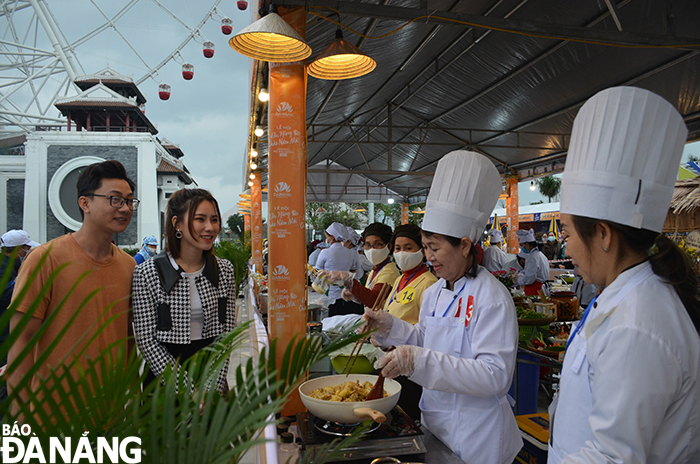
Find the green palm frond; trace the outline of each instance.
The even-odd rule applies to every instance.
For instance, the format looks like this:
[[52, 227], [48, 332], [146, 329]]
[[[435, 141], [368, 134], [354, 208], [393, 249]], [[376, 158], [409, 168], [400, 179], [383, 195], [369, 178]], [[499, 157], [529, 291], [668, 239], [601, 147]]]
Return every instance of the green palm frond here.
[[[319, 338], [298, 337], [287, 346], [282, 357], [281, 370], [276, 370], [275, 340], [256, 359], [236, 367], [233, 376], [236, 380], [227, 396], [223, 397], [212, 387], [233, 352], [249, 336], [249, 324], [241, 325], [183, 363], [181, 369], [167, 369], [160, 382], [154, 382], [142, 388], [146, 373], [138, 374], [144, 358], [135, 352], [128, 353], [126, 339], [106, 348], [97, 359], [85, 359], [84, 344], [90, 343], [112, 319], [97, 325], [90, 339], [75, 340], [76, 356], [64, 359], [64, 364], [50, 371], [46, 378], [40, 379], [35, 389], [30, 389], [30, 377], [35, 375], [67, 332], [67, 326], [39, 357], [29, 373], [0, 407], [4, 423], [13, 423], [20, 413], [36, 434], [44, 450], [48, 449], [50, 437], [71, 437], [74, 445], [85, 432], [94, 445], [98, 437], [141, 438], [142, 463], [235, 463], [251, 447], [264, 441], [259, 432], [267, 425], [275, 422], [275, 417], [312, 365], [342, 347], [357, 340], [360, 336], [347, 332], [324, 346]], [[0, 355], [5, 354], [18, 337], [18, 331], [29, 323], [34, 310], [62, 269], [57, 269], [49, 278], [27, 313], [23, 314], [16, 330], [0, 346]], [[58, 312], [54, 312], [44, 322], [39, 332], [20, 355], [20, 359], [30, 353]], [[7, 326], [19, 303], [27, 293], [22, 289], [6, 313], [0, 319], [0, 330]], [[313, 458], [315, 463], [320, 463], [338, 453], [338, 443], [333, 443]], [[72, 322], [90, 302], [95, 290], [76, 308], [69, 308], [62, 302], [60, 311], [73, 310]], [[21, 390], [28, 393], [29, 403], [19, 403], [19, 411], [13, 415], [9, 401], [17, 401]], [[342, 443], [346, 446], [360, 438], [355, 435]], [[35, 279], [39, 271], [35, 271], [30, 280]]]

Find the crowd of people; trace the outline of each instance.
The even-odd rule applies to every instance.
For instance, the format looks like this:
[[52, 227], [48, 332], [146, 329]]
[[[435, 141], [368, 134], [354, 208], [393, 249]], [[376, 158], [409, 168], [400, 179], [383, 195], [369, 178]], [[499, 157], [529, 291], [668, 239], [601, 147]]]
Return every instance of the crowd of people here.
[[[501, 177], [492, 162], [481, 154], [462, 150], [449, 153], [438, 162], [426, 204], [423, 226], [370, 224], [360, 233], [337, 222], [325, 229], [325, 241], [312, 244], [308, 261], [330, 281], [330, 316], [357, 314], [377, 328], [372, 342], [387, 350], [375, 365], [387, 378], [401, 378], [406, 398], [420, 412], [422, 423], [466, 463], [510, 464], [523, 445], [508, 393], [515, 369], [518, 344], [518, 323], [512, 296], [490, 271], [514, 268], [525, 294], [538, 294], [549, 277], [550, 265], [566, 255], [582, 281], [597, 288], [582, 318], [570, 336], [562, 367], [559, 393], [550, 407], [549, 463], [700, 463], [700, 442], [697, 438], [700, 419], [700, 304], [697, 275], [682, 251], [661, 233], [687, 132], [682, 118], [668, 102], [642, 89], [619, 87], [597, 93], [581, 109], [574, 122], [562, 184], [561, 217], [563, 243], [547, 234], [541, 251], [533, 230], [517, 230], [521, 250], [512, 261], [502, 249], [502, 231], [490, 230], [486, 249], [479, 244], [501, 191]], [[150, 371], [148, 382], [156, 381], [169, 365], [179, 370], [182, 362], [236, 326], [232, 264], [211, 254], [223, 220], [216, 199], [204, 189], [183, 189], [170, 196], [166, 215], [164, 251], [156, 254], [154, 237], [146, 237], [136, 259], [112, 244], [112, 236], [125, 231], [138, 205], [134, 183], [119, 162], [108, 161], [83, 168], [77, 183], [82, 228], [39, 246], [22, 231], [8, 231], [2, 238], [2, 271], [11, 277], [3, 292], [3, 305], [14, 304], [9, 333], [18, 332], [8, 356], [8, 389], [32, 386], [52, 368], [67, 362], [78, 350], [92, 358], [128, 338], [131, 329]], [[224, 394], [227, 387], [225, 369], [213, 387]], [[35, 336], [40, 339], [28, 356], [20, 356]], [[102, 321], [107, 325], [88, 346], [87, 341]]]

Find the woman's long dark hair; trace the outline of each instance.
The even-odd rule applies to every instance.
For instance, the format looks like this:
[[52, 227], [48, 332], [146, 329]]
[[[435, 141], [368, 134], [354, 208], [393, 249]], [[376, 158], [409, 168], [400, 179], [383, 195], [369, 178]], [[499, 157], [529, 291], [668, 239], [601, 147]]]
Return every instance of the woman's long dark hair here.
[[653, 249], [653, 254], [648, 258], [654, 273], [664, 281], [673, 286], [690, 317], [697, 331], [700, 331], [700, 299], [698, 293], [698, 278], [688, 256], [672, 241], [664, 236], [652, 231], [624, 226], [612, 222], [599, 220], [578, 216], [573, 216], [573, 224], [578, 234], [588, 249], [595, 233], [595, 228], [598, 223], [605, 223], [617, 234], [621, 245], [619, 249], [617, 258], [621, 259], [625, 252], [646, 253]]
[[[472, 242], [469, 252], [469, 255], [472, 259], [472, 264], [470, 268], [466, 272], [465, 276], [473, 278], [477, 277], [478, 269], [478, 263], [477, 252], [475, 246], [475, 242]], [[443, 234], [439, 234], [423, 230], [421, 233], [427, 237], [435, 236], [436, 235], [441, 236], [449, 243], [456, 248], [460, 246], [462, 239], [460, 238], [449, 236]]]

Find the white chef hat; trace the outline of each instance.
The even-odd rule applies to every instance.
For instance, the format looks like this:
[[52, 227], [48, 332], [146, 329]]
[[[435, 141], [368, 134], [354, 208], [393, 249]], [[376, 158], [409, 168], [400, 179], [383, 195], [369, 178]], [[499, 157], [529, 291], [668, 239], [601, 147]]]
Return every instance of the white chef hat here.
[[528, 255], [529, 254], [523, 251], [521, 251], [517, 254], [517, 258], [518, 257], [522, 259], [527, 259]]
[[357, 246], [361, 238], [361, 237], [352, 227], [348, 226], [346, 226], [346, 228], [348, 240], [350, 240], [354, 246]]
[[669, 102], [649, 91], [632, 87], [615, 87], [600, 92], [586, 102], [575, 118], [561, 189], [561, 213], [611, 221], [619, 224], [658, 232], [662, 230], [667, 214], [687, 133], [683, 118]]
[[438, 163], [426, 203], [425, 214], [422, 226], [423, 230], [457, 238], [468, 237], [475, 242], [483, 231], [502, 190], [500, 175], [492, 162], [482, 155], [472, 152], [460, 150], [448, 153]]
[[533, 229], [526, 230], [522, 229], [518, 229], [520, 230], [516, 230], [516, 234], [520, 243], [535, 242], [536, 240], [535, 233]]
[[488, 231], [488, 234], [491, 238], [491, 242], [495, 243], [502, 242], [503, 238], [502, 239], [502, 234], [500, 230], [496, 228], [493, 228]]
[[346, 227], [342, 224], [338, 222], [334, 222], [324, 231], [333, 237], [337, 240], [343, 242], [348, 240]]

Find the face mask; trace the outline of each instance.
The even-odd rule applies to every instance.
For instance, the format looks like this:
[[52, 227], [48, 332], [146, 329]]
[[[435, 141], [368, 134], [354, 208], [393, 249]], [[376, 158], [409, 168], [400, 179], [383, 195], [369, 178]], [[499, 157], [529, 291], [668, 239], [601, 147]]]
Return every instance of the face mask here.
[[553, 237], [548, 237], [548, 241], [550, 242], [554, 242], [556, 239], [556, 237], [555, 237], [551, 236]]
[[414, 268], [418, 266], [422, 263], [423, 259], [423, 254], [421, 250], [416, 252], [394, 252], [394, 258], [398, 267], [403, 271], [409, 270]]
[[373, 249], [365, 250], [365, 254], [372, 264], [376, 266], [380, 264], [388, 257], [389, 253], [388, 245], [387, 247], [386, 244], [383, 248], [379, 249]]
[[520, 248], [523, 253], [528, 254], [531, 252], [523, 246], [520, 247]]
[[143, 245], [142, 249], [141, 250], [142, 254], [143, 254], [148, 257], [153, 257], [156, 255], [156, 251], [150, 249], [147, 245]]

